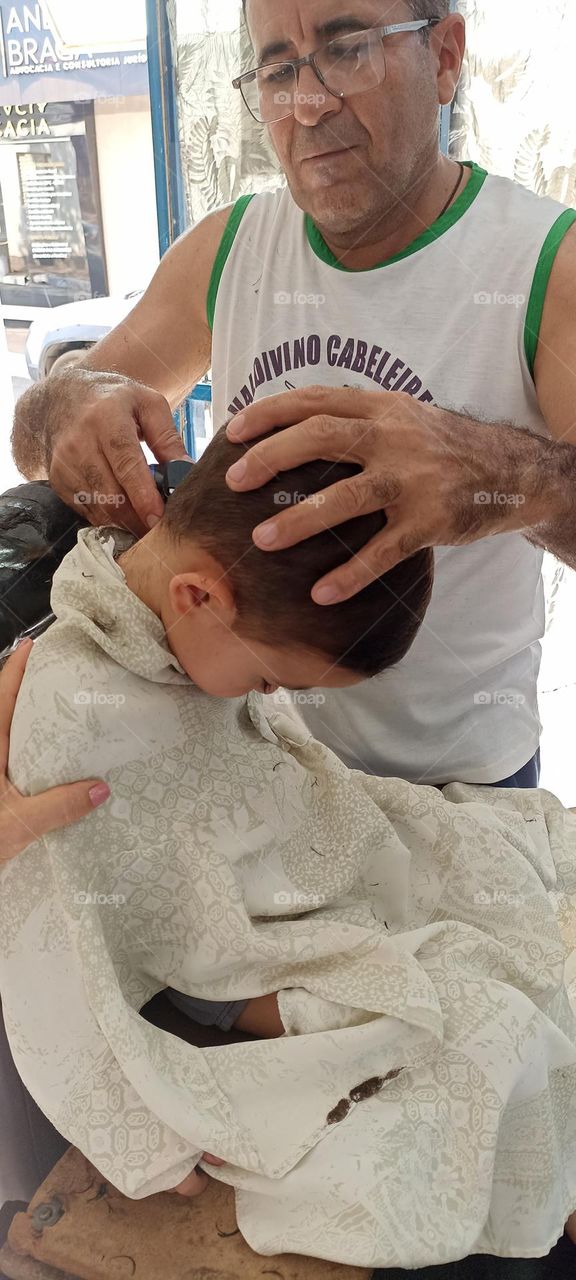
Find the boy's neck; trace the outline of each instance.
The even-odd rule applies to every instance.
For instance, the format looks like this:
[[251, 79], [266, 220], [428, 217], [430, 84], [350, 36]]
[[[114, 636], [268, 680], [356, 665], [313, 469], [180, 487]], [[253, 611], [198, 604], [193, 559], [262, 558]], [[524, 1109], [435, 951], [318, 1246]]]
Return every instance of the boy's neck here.
[[155, 529], [115, 559], [124, 574], [128, 588], [158, 617], [162, 618], [163, 587], [169, 568], [165, 558], [168, 553], [165, 539]]

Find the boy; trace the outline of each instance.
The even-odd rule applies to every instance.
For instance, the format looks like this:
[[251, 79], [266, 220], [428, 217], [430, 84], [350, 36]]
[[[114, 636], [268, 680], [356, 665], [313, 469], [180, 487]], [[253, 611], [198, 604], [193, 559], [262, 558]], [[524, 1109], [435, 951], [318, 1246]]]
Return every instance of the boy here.
[[[576, 893], [576, 821], [546, 792], [508, 793], [454, 785], [445, 792], [351, 772], [286, 712], [261, 701], [276, 686], [338, 687], [386, 669], [406, 653], [424, 617], [432, 580], [431, 554], [423, 551], [329, 615], [308, 599], [311, 584], [376, 532], [381, 515], [351, 523], [269, 560], [253, 546], [250, 530], [278, 504], [309, 498], [352, 469], [315, 464], [240, 499], [225, 486], [224, 474], [239, 450], [220, 434], [168, 506], [164, 521], [139, 544], [117, 531], [85, 530], [55, 577], [52, 604], [58, 621], [35, 646], [15, 714], [10, 761], [11, 781], [31, 793], [89, 771], [111, 783], [112, 801], [74, 827], [43, 838], [2, 872], [0, 978], [7, 1032], [20, 1076], [56, 1127], [91, 1159], [103, 1176], [135, 1199], [180, 1185], [206, 1149], [227, 1163], [210, 1173], [236, 1187], [239, 1227], [257, 1253], [297, 1252], [357, 1265], [418, 1267], [479, 1251], [525, 1257], [549, 1251], [576, 1204], [576, 1021], [563, 980], [572, 893]], [[275, 995], [283, 1035], [201, 1051], [145, 1022], [138, 1010], [167, 985], [201, 1000], [258, 1000]], [[525, 1132], [539, 1153], [530, 1196], [516, 1194], [526, 1168]]]

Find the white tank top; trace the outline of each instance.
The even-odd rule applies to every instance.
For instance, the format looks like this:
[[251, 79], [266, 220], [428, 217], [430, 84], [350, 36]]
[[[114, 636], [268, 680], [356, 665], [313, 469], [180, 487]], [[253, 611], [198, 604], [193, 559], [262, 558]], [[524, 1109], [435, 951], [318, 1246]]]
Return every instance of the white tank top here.
[[[214, 266], [208, 299], [208, 315], [213, 331], [214, 421], [216, 428], [255, 399], [312, 384], [404, 391], [415, 398], [488, 422], [506, 422], [549, 435], [536, 398], [532, 373], [547, 285], [557, 249], [576, 212], [469, 163], [472, 174], [464, 191], [447, 213], [403, 252], [370, 270], [350, 271], [339, 265], [309, 217], [295, 204], [287, 188], [240, 199], [233, 210]], [[429, 783], [499, 781], [523, 766], [537, 750], [540, 732], [536, 686], [546, 617], [541, 572], [543, 554], [519, 534], [504, 534], [461, 548], [442, 547], [435, 550], [435, 583], [430, 609], [410, 652], [396, 668], [347, 691], [320, 691], [326, 700], [317, 705], [296, 694], [298, 708], [311, 730], [353, 769]]]

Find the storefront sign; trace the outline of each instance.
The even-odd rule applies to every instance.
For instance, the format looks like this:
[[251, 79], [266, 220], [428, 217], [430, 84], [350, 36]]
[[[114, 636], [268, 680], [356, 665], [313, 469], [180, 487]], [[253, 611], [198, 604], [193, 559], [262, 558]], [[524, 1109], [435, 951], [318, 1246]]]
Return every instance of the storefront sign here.
[[31, 103], [24, 106], [0, 106], [0, 141], [16, 141], [20, 139], [27, 139], [47, 137], [52, 137], [50, 125], [46, 117], [46, 111], [47, 103]]
[[19, 107], [0, 106], [0, 302], [12, 305], [48, 306], [106, 294], [106, 279], [94, 129], [94, 104], [33, 102]]
[[37, 95], [47, 101], [74, 101], [148, 93], [147, 58], [144, 32], [140, 29], [128, 48], [114, 45], [114, 24], [91, 37], [95, 41], [89, 49], [75, 42], [74, 10], [71, 5], [69, 19], [61, 30], [57, 25], [52, 9], [61, 10], [61, 0], [51, 5], [49, 0], [44, 3], [0, 0], [0, 104], [23, 104]]

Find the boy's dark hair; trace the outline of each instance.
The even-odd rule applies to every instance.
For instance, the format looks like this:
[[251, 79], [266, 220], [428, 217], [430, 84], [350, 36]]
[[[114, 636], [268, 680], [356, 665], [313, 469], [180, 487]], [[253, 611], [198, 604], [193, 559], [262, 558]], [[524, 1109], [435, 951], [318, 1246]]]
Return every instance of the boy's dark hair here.
[[226, 471], [250, 446], [229, 442], [224, 427], [214, 438], [185, 481], [174, 491], [167, 504], [164, 525], [175, 540], [190, 538], [216, 558], [226, 572], [238, 611], [235, 633], [278, 647], [312, 650], [330, 659], [335, 665], [368, 678], [396, 664], [406, 655], [422, 623], [430, 598], [433, 580], [433, 553], [424, 549], [402, 562], [350, 600], [330, 607], [317, 605], [309, 595], [315, 582], [359, 551], [387, 522], [383, 512], [356, 518], [279, 552], [262, 552], [252, 541], [253, 527], [297, 502], [361, 471], [358, 465], [315, 461], [279, 475], [259, 489], [237, 494], [226, 485]]

